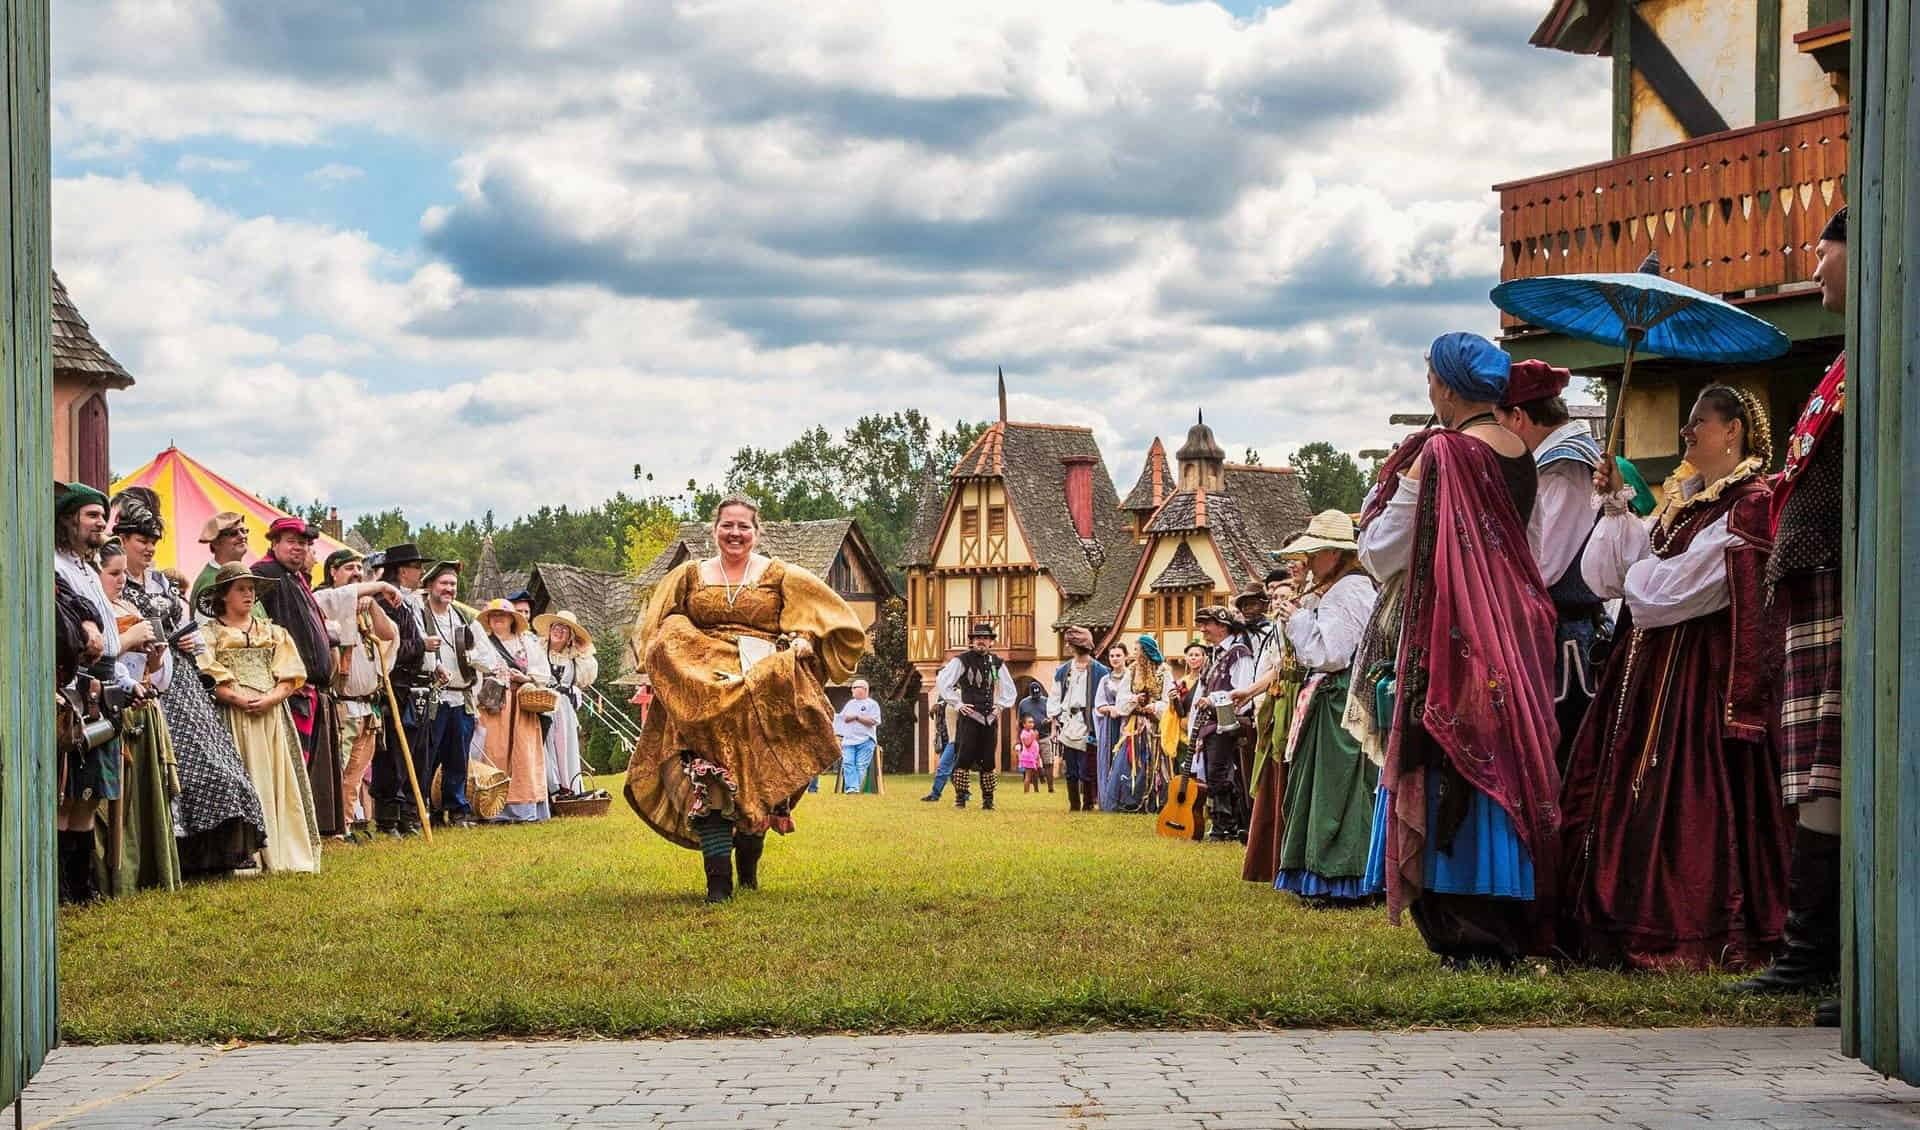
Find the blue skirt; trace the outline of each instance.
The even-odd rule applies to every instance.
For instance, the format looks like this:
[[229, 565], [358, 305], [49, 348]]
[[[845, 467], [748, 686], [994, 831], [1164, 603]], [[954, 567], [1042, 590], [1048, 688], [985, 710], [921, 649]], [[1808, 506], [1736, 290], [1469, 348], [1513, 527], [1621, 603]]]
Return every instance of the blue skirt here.
[[1377, 892], [1380, 888], [1371, 885], [1367, 877], [1344, 877], [1330, 880], [1304, 869], [1288, 869], [1280, 872], [1274, 883], [1275, 890], [1288, 891], [1304, 897], [1328, 897], [1338, 899], [1360, 899]]
[[[1475, 790], [1450, 852], [1440, 852], [1429, 840], [1425, 864], [1425, 890], [1441, 893], [1531, 900], [1536, 890], [1532, 860], [1504, 809], [1484, 794]], [[1362, 894], [1384, 891], [1385, 853], [1390, 796], [1384, 784], [1377, 792], [1373, 833]], [[1440, 775], [1429, 773], [1428, 780], [1430, 827]]]

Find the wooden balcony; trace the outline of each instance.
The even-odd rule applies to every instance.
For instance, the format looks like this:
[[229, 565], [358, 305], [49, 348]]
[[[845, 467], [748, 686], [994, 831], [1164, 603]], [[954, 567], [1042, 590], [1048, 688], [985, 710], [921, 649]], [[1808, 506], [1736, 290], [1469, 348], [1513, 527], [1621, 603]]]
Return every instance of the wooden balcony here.
[[995, 650], [1010, 659], [1032, 659], [1035, 647], [1035, 616], [1031, 613], [951, 615], [947, 616], [946, 648], [949, 654], [964, 649], [969, 645], [968, 634], [973, 625], [984, 622], [994, 626], [997, 633]]
[[[1633, 271], [1657, 247], [1665, 276], [1735, 301], [1807, 281], [1814, 265], [1813, 248], [1831, 212], [1845, 202], [1848, 153], [1848, 109], [1842, 108], [1717, 134], [1616, 160], [1495, 186], [1501, 197], [1502, 280], [1556, 274]], [[1503, 324], [1511, 329], [1522, 324], [1508, 316]]]

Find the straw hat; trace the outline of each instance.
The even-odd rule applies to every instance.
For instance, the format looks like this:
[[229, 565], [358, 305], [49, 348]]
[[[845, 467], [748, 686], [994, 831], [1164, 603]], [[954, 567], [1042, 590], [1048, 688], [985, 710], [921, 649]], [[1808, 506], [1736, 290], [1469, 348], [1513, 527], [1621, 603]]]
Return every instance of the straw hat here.
[[591, 634], [570, 610], [563, 610], [557, 613], [542, 614], [533, 618], [532, 627], [544, 640], [554, 624], [565, 624], [573, 634], [574, 645], [590, 650], [594, 643]]
[[488, 631], [492, 631], [489, 617], [495, 614], [505, 614], [512, 619], [514, 633], [525, 633], [529, 627], [529, 621], [506, 600], [497, 598], [490, 601], [480, 609], [475, 619], [485, 627]]
[[252, 581], [258, 597], [278, 584], [277, 578], [256, 575], [246, 566], [238, 562], [230, 562], [221, 566], [197, 599], [197, 603], [201, 612], [217, 619], [222, 613], [226, 591], [236, 582], [243, 579]]
[[1279, 556], [1303, 555], [1326, 549], [1357, 551], [1357, 537], [1354, 522], [1350, 515], [1337, 509], [1330, 509], [1313, 516], [1305, 532], [1279, 551]]

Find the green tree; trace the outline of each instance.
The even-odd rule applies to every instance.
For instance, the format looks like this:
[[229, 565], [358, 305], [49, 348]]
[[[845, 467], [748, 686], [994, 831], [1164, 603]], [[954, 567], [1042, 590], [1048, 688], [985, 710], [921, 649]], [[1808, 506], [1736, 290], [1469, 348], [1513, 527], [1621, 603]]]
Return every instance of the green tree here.
[[1324, 440], [1305, 444], [1293, 454], [1290, 463], [1299, 473], [1311, 507], [1315, 513], [1329, 509], [1335, 509], [1350, 513], [1359, 510], [1364, 499], [1366, 481], [1353, 457], [1337, 450]]

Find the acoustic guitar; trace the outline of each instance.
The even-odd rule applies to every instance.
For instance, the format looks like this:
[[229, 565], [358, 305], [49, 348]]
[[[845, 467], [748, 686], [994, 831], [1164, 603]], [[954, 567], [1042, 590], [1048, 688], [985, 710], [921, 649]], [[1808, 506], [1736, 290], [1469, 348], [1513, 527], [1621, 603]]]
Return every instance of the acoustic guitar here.
[[1197, 840], [1203, 839], [1205, 828], [1205, 813], [1204, 809], [1205, 787], [1190, 774], [1182, 774], [1174, 779], [1169, 787], [1167, 800], [1160, 812], [1156, 825], [1157, 834], [1164, 837]]

